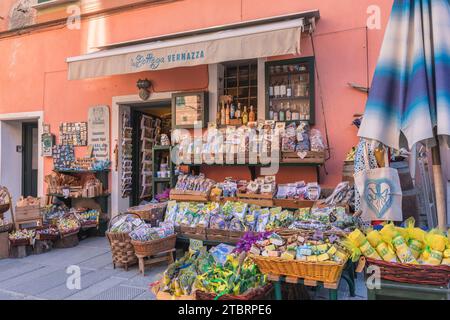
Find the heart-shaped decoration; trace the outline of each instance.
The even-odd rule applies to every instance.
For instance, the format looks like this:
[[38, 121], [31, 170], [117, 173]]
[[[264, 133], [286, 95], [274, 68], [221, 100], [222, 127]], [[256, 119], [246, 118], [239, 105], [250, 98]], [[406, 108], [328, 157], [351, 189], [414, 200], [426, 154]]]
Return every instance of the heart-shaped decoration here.
[[390, 181], [386, 179], [367, 179], [365, 187], [365, 199], [368, 206], [372, 211], [376, 213], [377, 218], [382, 218], [392, 205], [393, 199], [391, 195], [393, 189], [392, 185]]
[[302, 159], [303, 159], [307, 156], [308, 152], [306, 151], [299, 151], [301, 152], [297, 152], [297, 155]]

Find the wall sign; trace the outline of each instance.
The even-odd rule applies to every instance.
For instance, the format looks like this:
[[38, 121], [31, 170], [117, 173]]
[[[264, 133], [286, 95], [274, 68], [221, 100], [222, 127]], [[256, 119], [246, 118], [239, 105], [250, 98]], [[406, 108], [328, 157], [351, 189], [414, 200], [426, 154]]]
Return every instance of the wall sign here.
[[88, 145], [92, 146], [92, 156], [98, 160], [110, 160], [110, 119], [110, 114], [108, 106], [96, 106], [90, 108], [88, 114]]

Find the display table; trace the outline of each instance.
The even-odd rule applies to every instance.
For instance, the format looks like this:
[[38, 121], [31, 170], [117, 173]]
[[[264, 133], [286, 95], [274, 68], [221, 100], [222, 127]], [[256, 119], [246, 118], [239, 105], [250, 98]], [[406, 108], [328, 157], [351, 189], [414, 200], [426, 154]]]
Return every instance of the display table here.
[[[274, 287], [275, 299], [278, 300], [282, 300], [281, 288], [281, 284], [283, 283], [299, 284], [310, 287], [317, 287], [322, 286], [328, 290], [330, 300], [338, 300], [338, 289], [340, 281], [336, 283], [322, 283], [322, 282], [303, 279], [283, 276], [268, 275], [268, 280], [273, 282]], [[351, 298], [355, 296], [355, 265], [350, 260], [346, 265], [340, 278], [343, 279], [347, 282], [349, 289]]]
[[367, 294], [368, 300], [378, 300], [397, 299], [420, 300], [450, 300], [450, 287], [443, 287], [427, 285], [410, 284], [391, 281], [380, 279], [380, 289], [371, 289], [367, 288]]

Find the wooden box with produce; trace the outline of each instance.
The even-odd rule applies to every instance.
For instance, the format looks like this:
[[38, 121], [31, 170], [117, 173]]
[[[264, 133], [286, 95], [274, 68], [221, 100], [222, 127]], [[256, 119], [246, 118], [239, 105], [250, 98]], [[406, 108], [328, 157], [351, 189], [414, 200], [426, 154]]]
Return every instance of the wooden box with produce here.
[[35, 220], [41, 219], [41, 210], [40, 199], [31, 197], [23, 198], [23, 197], [16, 203], [15, 214], [15, 221], [18, 222], [26, 221]]
[[281, 162], [284, 163], [308, 163], [321, 164], [325, 163], [325, 152], [323, 151], [302, 151], [298, 152], [282, 152], [281, 155]]

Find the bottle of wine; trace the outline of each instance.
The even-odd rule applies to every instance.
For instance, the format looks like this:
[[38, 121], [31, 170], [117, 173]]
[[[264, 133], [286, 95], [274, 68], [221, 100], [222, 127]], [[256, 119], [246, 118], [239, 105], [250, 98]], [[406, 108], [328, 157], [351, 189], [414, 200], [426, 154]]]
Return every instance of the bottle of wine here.
[[253, 107], [251, 104], [250, 108], [249, 117], [249, 121], [252, 122], [256, 121], [256, 114], [253, 109]]
[[241, 103], [238, 102], [237, 106], [237, 110], [235, 112], [235, 117], [236, 119], [240, 119], [241, 117]]
[[275, 98], [279, 98], [280, 96], [280, 86], [278, 82], [275, 82], [274, 89], [274, 96]]
[[284, 79], [283, 79], [280, 86], [280, 97], [286, 97], [287, 92], [286, 87], [287, 89], [286, 84], [286, 83]]
[[223, 100], [222, 102], [222, 106], [220, 112], [221, 116], [220, 117], [220, 123], [221, 125], [225, 125], [226, 123], [226, 115], [225, 104]]
[[288, 100], [285, 114], [286, 121], [290, 121], [292, 118], [292, 113], [290, 109], [290, 103]]
[[242, 121], [243, 125], [247, 125], [249, 119], [249, 115], [247, 111], [247, 106], [244, 106], [244, 110], [242, 114]]
[[292, 95], [292, 88], [290, 79], [288, 76], [288, 82], [286, 90], [286, 95], [287, 97], [291, 97]]
[[230, 119], [234, 119], [235, 117], [235, 112], [236, 108], [234, 102], [231, 102], [230, 105]]
[[285, 117], [284, 106], [282, 102], [280, 106], [279, 117], [279, 121], [285, 121]]

